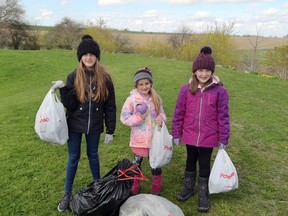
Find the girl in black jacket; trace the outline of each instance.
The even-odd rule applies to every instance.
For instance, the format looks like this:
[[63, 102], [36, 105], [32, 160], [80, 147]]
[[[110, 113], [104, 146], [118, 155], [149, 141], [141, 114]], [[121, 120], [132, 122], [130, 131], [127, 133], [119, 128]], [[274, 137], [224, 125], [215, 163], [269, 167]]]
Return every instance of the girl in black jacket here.
[[100, 63], [100, 49], [98, 43], [89, 35], [84, 35], [81, 42], [78, 47], [77, 51], [77, 55], [79, 62], [78, 68], [67, 76], [66, 86], [61, 80], [53, 82], [52, 91], [60, 89], [61, 100], [66, 109], [68, 129], [69, 130], [68, 149], [68, 162], [66, 172], [66, 180], [64, 190], [64, 195], [58, 206], [58, 212], [69, 211], [69, 201], [71, 196], [72, 188], [77, 169], [81, 151], [81, 144], [82, 134], [85, 134], [87, 149], [87, 154], [92, 175], [94, 180], [100, 179], [100, 170], [98, 154], [98, 147], [100, 135], [104, 130], [104, 121], [106, 128], [105, 144], [112, 143], [116, 122], [116, 108], [114, 86], [111, 77]]

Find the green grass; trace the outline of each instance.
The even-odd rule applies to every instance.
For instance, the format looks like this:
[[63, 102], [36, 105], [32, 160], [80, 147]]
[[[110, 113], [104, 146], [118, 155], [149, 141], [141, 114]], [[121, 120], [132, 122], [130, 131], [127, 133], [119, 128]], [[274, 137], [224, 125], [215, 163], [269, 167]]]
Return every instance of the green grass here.
[[[65, 80], [68, 73], [74, 69], [77, 64], [76, 51], [16, 51], [0, 50], [1, 67], [0, 76], [0, 131], [1, 135], [0, 150], [0, 215], [6, 216], [17, 215], [64, 215], [57, 212], [56, 207], [63, 192], [67, 154], [67, 145], [54, 145], [40, 140], [34, 132], [34, 122], [37, 111], [51, 85], [51, 80]], [[228, 216], [233, 215], [276, 215], [287, 215], [288, 209], [288, 174], [287, 170], [288, 158], [288, 149], [287, 136], [288, 132], [287, 81], [267, 78], [255, 75], [242, 73], [218, 67], [216, 73], [221, 79], [230, 94], [231, 136], [227, 151], [238, 170], [239, 180], [239, 189], [226, 193], [210, 195], [211, 205], [210, 211], [206, 215]], [[102, 135], [100, 149], [101, 176], [108, 172], [120, 159], [133, 157], [128, 145], [130, 129], [119, 122], [119, 115], [123, 104], [133, 85], [133, 74], [140, 67], [147, 66], [152, 69], [156, 89], [162, 97], [164, 108], [168, 117], [167, 127], [171, 130], [171, 122], [176, 99], [180, 86], [189, 79], [191, 66], [191, 62], [162, 59], [134, 55], [114, 54], [103, 53], [101, 61], [111, 73], [115, 84], [117, 104], [117, 127], [113, 144], [105, 146]], [[163, 189], [162, 196], [173, 202], [181, 208], [186, 216], [202, 215], [196, 211], [197, 203], [197, 195], [182, 203], [177, 201], [175, 197], [182, 187], [182, 179], [185, 163], [185, 146], [175, 146], [172, 162], [163, 168]], [[91, 182], [91, 175], [88, 165], [85, 146], [83, 142], [81, 159], [74, 186], [74, 192]], [[148, 161], [143, 162], [143, 174], [151, 178]], [[143, 182], [141, 190], [144, 194], [149, 192], [151, 182]], [[213, 152], [213, 161], [217, 151]]]

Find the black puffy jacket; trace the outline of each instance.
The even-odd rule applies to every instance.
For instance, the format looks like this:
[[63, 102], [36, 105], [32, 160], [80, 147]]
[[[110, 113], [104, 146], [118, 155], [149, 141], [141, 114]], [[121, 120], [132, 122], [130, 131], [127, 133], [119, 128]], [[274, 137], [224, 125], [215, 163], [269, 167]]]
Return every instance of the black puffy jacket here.
[[[108, 98], [104, 101], [100, 101], [98, 102], [90, 100], [82, 104], [77, 98], [76, 92], [74, 84], [76, 76], [76, 72], [74, 71], [67, 76], [66, 87], [60, 88], [61, 101], [66, 109], [68, 129], [75, 132], [86, 133], [86, 134], [93, 133], [102, 133], [104, 130], [104, 122], [105, 120], [106, 132], [108, 134], [113, 134], [115, 129], [116, 123], [116, 107], [114, 86], [112, 82], [107, 79], [106, 83], [109, 93]], [[95, 85], [90, 85], [93, 92], [97, 89]]]

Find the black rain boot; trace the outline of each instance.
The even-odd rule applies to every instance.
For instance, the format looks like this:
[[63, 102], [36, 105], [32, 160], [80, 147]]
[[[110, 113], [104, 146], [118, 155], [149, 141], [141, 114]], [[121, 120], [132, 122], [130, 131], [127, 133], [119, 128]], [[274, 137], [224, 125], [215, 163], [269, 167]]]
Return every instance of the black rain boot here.
[[71, 193], [65, 192], [60, 202], [57, 207], [58, 211], [61, 212], [65, 212], [70, 211], [70, 207], [69, 206], [70, 200], [72, 197]]
[[196, 172], [191, 172], [185, 171], [184, 176], [184, 186], [182, 190], [179, 195], [177, 195], [176, 199], [179, 201], [186, 201], [191, 196], [195, 194], [195, 186], [196, 176]]
[[209, 209], [209, 201], [208, 197], [209, 193], [208, 188], [208, 179], [210, 178], [205, 178], [199, 177], [198, 180], [198, 206], [197, 210], [200, 212], [207, 212]]

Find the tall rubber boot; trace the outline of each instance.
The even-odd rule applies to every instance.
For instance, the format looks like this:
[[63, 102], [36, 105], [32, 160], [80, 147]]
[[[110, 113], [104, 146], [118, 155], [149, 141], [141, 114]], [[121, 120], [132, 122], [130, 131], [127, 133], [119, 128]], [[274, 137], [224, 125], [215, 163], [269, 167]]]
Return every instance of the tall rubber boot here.
[[176, 199], [179, 201], [186, 201], [191, 196], [195, 194], [195, 186], [196, 176], [196, 172], [191, 172], [185, 171], [184, 176], [184, 186], [181, 192], [177, 195]]
[[[134, 179], [133, 184], [131, 190], [131, 195], [135, 195], [139, 194], [140, 184], [140, 179]], [[142, 176], [138, 175], [135, 175], [135, 177], [139, 177], [138, 178]]]
[[209, 201], [208, 197], [209, 193], [208, 188], [208, 178], [204, 178], [200, 177], [198, 179], [198, 206], [197, 210], [200, 212], [207, 212], [209, 209]]
[[162, 175], [152, 175], [152, 188], [150, 192], [150, 193], [155, 195], [159, 195], [161, 194], [162, 184]]

